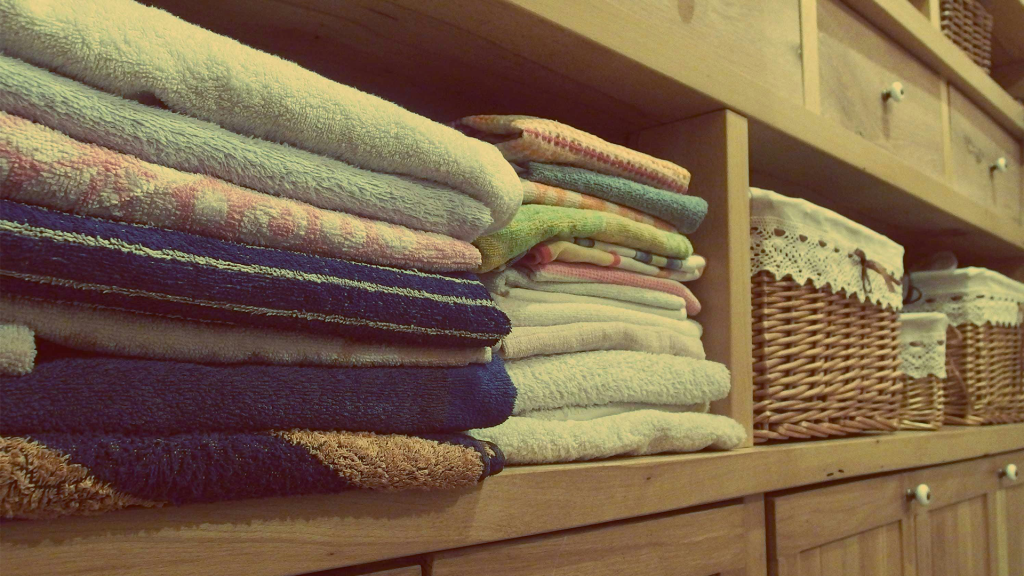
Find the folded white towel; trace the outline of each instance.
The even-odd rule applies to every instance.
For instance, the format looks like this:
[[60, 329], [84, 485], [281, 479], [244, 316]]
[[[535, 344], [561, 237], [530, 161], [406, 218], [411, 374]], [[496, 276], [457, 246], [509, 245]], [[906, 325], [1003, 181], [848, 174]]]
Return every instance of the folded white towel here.
[[538, 282], [531, 279], [522, 271], [513, 266], [499, 272], [480, 275], [481, 279], [492, 293], [504, 295], [512, 288], [527, 288], [533, 290], [604, 298], [617, 300], [677, 311], [682, 309], [685, 315], [686, 302], [683, 298], [669, 293], [638, 287], [599, 283], [573, 282]]
[[516, 359], [537, 356], [601, 350], [630, 350], [661, 354], [667, 354], [702, 359], [706, 357], [700, 337], [686, 336], [668, 329], [622, 322], [578, 322], [569, 324], [531, 327], [514, 327], [509, 335], [505, 336], [499, 344], [499, 351], [504, 359]]
[[655, 410], [670, 413], [681, 413], [688, 412], [707, 413], [711, 407], [709, 403], [676, 406], [641, 403], [612, 403], [599, 406], [576, 407], [574, 406], [548, 410], [539, 410], [522, 414], [521, 417], [557, 421], [583, 421], [643, 410]]
[[745, 439], [745, 430], [738, 422], [723, 416], [695, 413], [671, 413], [652, 410], [642, 410], [584, 421], [555, 421], [521, 417], [513, 417], [497, 427], [469, 431], [471, 435], [482, 440], [490, 441], [500, 446], [509, 464], [537, 464], [599, 459], [622, 455], [643, 455], [668, 452], [690, 452], [707, 448], [731, 449], [739, 446]]
[[34, 332], [24, 325], [0, 323], [0, 375], [15, 376], [27, 374], [33, 370], [36, 355], [35, 338]]
[[730, 389], [730, 373], [724, 365], [714, 362], [683, 357], [632, 351], [596, 351], [552, 356], [542, 356], [506, 362], [506, 369], [518, 391], [513, 414], [518, 415], [538, 410], [546, 410], [574, 406], [593, 406], [625, 402], [677, 405], [695, 404], [726, 398]]
[[488, 232], [502, 228], [511, 220], [522, 201], [522, 186], [515, 172], [495, 146], [468, 136], [382, 99], [332, 81], [288, 61], [195, 26], [164, 11], [129, 0], [0, 0], [0, 51], [127, 98], [154, 97], [173, 110], [217, 124], [232, 131], [292, 145], [375, 171], [410, 175], [449, 185], [489, 206], [494, 221]]
[[535, 290], [526, 288], [510, 288], [503, 296], [510, 301], [567, 304], [588, 304], [610, 306], [643, 313], [652, 314], [675, 320], [682, 321], [687, 319], [686, 309], [673, 310], [607, 298]]
[[702, 334], [702, 328], [699, 323], [689, 319], [681, 321], [673, 320], [660, 316], [630, 311], [615, 307], [586, 304], [550, 304], [512, 301], [499, 296], [494, 296], [495, 301], [501, 309], [510, 319], [513, 327], [551, 326], [584, 322], [622, 322], [642, 326], [658, 327], [673, 331], [681, 335], [699, 339]]

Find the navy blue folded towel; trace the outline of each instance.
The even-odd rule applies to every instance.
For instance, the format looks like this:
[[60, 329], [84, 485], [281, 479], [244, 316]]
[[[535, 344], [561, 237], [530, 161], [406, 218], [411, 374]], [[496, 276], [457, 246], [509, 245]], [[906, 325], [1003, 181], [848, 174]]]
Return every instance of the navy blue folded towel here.
[[271, 249], [247, 246], [179, 232], [67, 214], [0, 200], [0, 279], [4, 293], [54, 300], [75, 301], [179, 318], [331, 334], [358, 340], [452, 347], [492, 346], [511, 330], [509, 319], [498, 308], [476, 276], [468, 273], [430, 273], [392, 268]]
[[162, 435], [190, 432], [234, 432], [300, 428], [410, 434], [442, 433], [495, 426], [511, 416], [517, 392], [499, 358], [490, 363], [448, 368], [418, 367], [349, 368], [265, 365], [214, 365], [90, 355], [43, 343], [35, 370], [26, 376], [0, 377], [0, 397], [3, 403], [0, 435], [31, 433], [106, 433]]

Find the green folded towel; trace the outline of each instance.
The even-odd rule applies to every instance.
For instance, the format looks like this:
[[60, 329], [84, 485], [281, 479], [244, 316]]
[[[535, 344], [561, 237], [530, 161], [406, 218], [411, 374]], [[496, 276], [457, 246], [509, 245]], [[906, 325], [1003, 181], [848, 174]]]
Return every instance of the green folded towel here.
[[660, 189], [624, 178], [602, 174], [589, 170], [567, 166], [532, 162], [524, 163], [527, 172], [521, 176], [529, 180], [586, 194], [636, 209], [669, 222], [678, 228], [681, 233], [692, 233], [697, 229], [707, 214], [708, 206], [707, 202], [701, 198]]
[[685, 236], [666, 231], [613, 214], [599, 211], [542, 205], [523, 205], [508, 226], [493, 234], [479, 238], [474, 243], [482, 254], [482, 264], [478, 272], [487, 272], [497, 268], [541, 242], [552, 239], [569, 240], [576, 238], [591, 238], [650, 252], [667, 257], [685, 259], [693, 253], [692, 245]]

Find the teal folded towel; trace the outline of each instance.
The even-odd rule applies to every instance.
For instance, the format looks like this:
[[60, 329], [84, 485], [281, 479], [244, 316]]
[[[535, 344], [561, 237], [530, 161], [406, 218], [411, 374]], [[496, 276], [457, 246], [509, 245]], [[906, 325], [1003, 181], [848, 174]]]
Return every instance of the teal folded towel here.
[[590, 195], [612, 202], [633, 208], [662, 219], [674, 225], [683, 234], [695, 232], [707, 214], [708, 204], [704, 199], [697, 197], [659, 189], [637, 182], [623, 178], [607, 175], [576, 167], [532, 162], [523, 165], [526, 171], [522, 176], [529, 180]]

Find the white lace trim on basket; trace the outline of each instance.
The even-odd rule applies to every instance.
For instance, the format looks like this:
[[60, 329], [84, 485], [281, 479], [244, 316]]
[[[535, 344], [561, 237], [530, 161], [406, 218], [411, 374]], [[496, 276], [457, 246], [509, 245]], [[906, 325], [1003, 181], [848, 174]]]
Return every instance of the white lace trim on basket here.
[[836, 213], [801, 199], [791, 198], [766, 190], [751, 188], [751, 255], [752, 273], [766, 270], [779, 279], [788, 276], [800, 284], [810, 281], [815, 288], [840, 292], [896, 310], [902, 309], [903, 247], [887, 238]]
[[1015, 327], [1022, 323], [1024, 308], [1024, 285], [996, 272], [980, 268], [963, 268], [954, 270], [913, 273], [911, 278], [914, 286], [922, 292], [920, 300], [907, 306], [907, 310], [917, 312], [934, 311], [946, 314], [953, 325], [971, 324], [980, 325], [988, 324]]
[[946, 341], [948, 320], [945, 314], [933, 313], [905, 313], [900, 315], [901, 327], [900, 333], [901, 353], [901, 370], [911, 379], [925, 378], [929, 375], [946, 378]]
[[[789, 276], [802, 285], [809, 280], [815, 288], [823, 289], [827, 287], [833, 292], [845, 291], [847, 295], [857, 297], [862, 301], [869, 301], [896, 310], [902, 309], [901, 265], [898, 270], [885, 269], [892, 280], [887, 281], [885, 276], [869, 269], [865, 271], [861, 258], [855, 253], [858, 248], [821, 232], [792, 222], [770, 217], [751, 217], [751, 272], [768, 271], [778, 279]], [[865, 251], [868, 260], [873, 257]]]
[[955, 326], [970, 324], [981, 326], [987, 323], [1000, 326], [1013, 327], [1019, 326], [1022, 322], [1022, 307], [1014, 301], [997, 300], [978, 296], [973, 297], [953, 294], [928, 296], [908, 306], [906, 310], [914, 312], [940, 312], [947, 315], [951, 324]]

